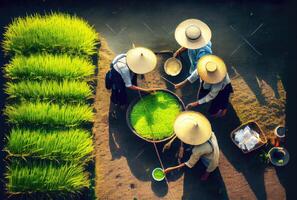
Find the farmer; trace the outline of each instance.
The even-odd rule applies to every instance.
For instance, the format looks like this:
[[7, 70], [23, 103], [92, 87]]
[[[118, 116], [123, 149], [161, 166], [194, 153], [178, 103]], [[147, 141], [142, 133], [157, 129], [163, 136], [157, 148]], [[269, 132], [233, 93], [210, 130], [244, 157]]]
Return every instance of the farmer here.
[[[106, 74], [105, 83], [107, 89], [111, 89], [111, 101], [116, 107], [120, 106], [123, 110], [128, 103], [127, 93], [127, 89], [135, 91], [151, 92], [157, 89], [153, 88], [148, 89], [137, 86], [137, 75], [139, 74], [143, 75], [155, 69], [157, 63], [157, 59], [154, 53], [148, 49], [142, 47], [138, 47], [130, 50], [125, 54], [121, 54], [115, 57], [111, 64], [111, 70]], [[114, 110], [111, 115], [116, 118], [116, 114]]]
[[198, 60], [203, 56], [205, 55], [212, 54], [212, 50], [211, 48], [212, 44], [210, 40], [211, 38], [211, 31], [209, 27], [203, 22], [199, 20], [195, 19], [189, 19], [184, 21], [178, 25], [175, 31], [175, 38], [181, 47], [181, 48], [176, 51], [173, 56], [176, 57], [187, 50], [188, 51], [188, 55], [191, 65], [189, 71], [190, 76], [196, 68]]
[[221, 117], [225, 115], [227, 111], [227, 106], [228, 108], [230, 94], [233, 93], [233, 90], [226, 66], [223, 60], [217, 56], [213, 55], [206, 55], [201, 58], [198, 63], [196, 72], [191, 75], [187, 80], [188, 82], [193, 83], [197, 80], [200, 79], [200, 87], [197, 101], [188, 104], [186, 108], [189, 109], [203, 104], [208, 102], [212, 102], [208, 111], [211, 116], [216, 117]]
[[185, 143], [192, 146], [192, 153], [187, 161], [180, 164], [178, 166], [170, 167], [164, 170], [164, 174], [169, 172], [186, 166], [186, 167], [193, 168], [200, 159], [206, 168], [205, 171], [201, 177], [202, 182], [203, 181], [207, 180], [211, 172], [212, 172], [218, 167], [219, 161], [219, 148], [215, 134], [212, 131], [211, 124], [205, 116], [200, 113], [192, 111], [185, 111], [180, 114], [177, 118], [174, 124], [174, 131], [176, 135], [181, 141], [181, 146], [179, 152], [179, 159], [183, 158], [184, 150], [183, 143]]

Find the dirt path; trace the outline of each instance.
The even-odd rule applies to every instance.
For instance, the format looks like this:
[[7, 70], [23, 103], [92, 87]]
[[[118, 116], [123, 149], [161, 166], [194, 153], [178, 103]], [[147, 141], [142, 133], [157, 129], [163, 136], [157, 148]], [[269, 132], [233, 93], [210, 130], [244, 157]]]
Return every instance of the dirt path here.
[[[147, 143], [139, 139], [130, 132], [125, 123], [125, 114], [118, 116], [118, 120], [113, 120], [109, 118], [110, 101], [109, 94], [104, 85], [104, 78], [114, 54], [109, 49], [105, 40], [103, 38], [99, 54], [99, 73], [95, 107], [96, 111], [96, 118], [93, 131], [95, 136], [96, 152], [96, 195], [101, 199], [198, 199], [231, 199], [285, 199], [285, 191], [278, 178], [277, 171], [272, 167], [266, 167], [257, 162], [256, 154], [244, 155], [230, 142], [229, 133], [242, 122], [252, 119], [258, 121], [265, 132], [270, 133], [276, 125], [284, 123], [285, 93], [281, 82], [278, 82], [280, 98], [276, 99], [273, 91], [265, 82], [259, 81], [263, 94], [267, 101], [267, 105], [261, 106], [252, 91], [238, 74], [233, 80], [235, 95], [231, 99], [232, 106], [224, 119], [217, 119], [211, 120], [213, 127], [218, 139], [221, 150], [220, 167], [206, 184], [199, 182], [199, 167], [194, 170], [185, 170], [169, 176], [169, 185], [152, 182], [150, 174], [153, 168], [159, 166], [152, 144]], [[160, 71], [157, 70], [146, 77], [146, 85], [153, 87], [172, 87], [164, 82], [160, 77]], [[187, 104], [195, 96], [196, 86], [191, 85], [177, 93]], [[176, 149], [161, 155], [166, 167], [175, 164], [174, 154]], [[179, 81], [172, 78], [173, 83]]]

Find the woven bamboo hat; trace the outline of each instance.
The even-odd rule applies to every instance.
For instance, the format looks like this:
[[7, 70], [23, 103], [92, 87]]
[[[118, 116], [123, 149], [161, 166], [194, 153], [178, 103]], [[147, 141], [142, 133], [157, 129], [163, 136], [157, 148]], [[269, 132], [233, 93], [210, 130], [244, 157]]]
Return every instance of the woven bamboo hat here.
[[213, 55], [205, 55], [200, 58], [197, 64], [197, 67], [198, 73], [202, 80], [206, 82], [206, 83], [215, 84], [221, 82], [225, 77], [227, 73], [227, 69], [225, 64], [223, 60], [217, 56]]
[[210, 139], [212, 132], [211, 125], [208, 119], [202, 114], [198, 112], [190, 111], [185, 111], [178, 115], [178, 116], [175, 121], [174, 126], [174, 131], [177, 137], [182, 141], [187, 144], [194, 145], [199, 145], [204, 143]]
[[190, 49], [197, 49], [205, 46], [211, 39], [211, 31], [207, 24], [197, 19], [187, 19], [179, 24], [176, 28], [175, 33], [175, 38], [177, 42], [178, 42], [180, 46]]
[[150, 50], [146, 48], [142, 47], [137, 47], [132, 49], [127, 52], [127, 63], [129, 67], [130, 70], [137, 74], [145, 74], [154, 70], [157, 64], [157, 58], [155, 54]]

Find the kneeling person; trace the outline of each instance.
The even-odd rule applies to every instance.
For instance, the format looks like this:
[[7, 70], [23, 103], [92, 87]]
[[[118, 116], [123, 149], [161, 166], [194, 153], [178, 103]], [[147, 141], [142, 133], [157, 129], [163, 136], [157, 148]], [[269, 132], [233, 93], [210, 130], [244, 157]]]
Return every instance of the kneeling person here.
[[178, 116], [173, 127], [177, 137], [182, 141], [182, 143], [179, 156], [182, 157], [183, 153], [183, 142], [190, 145], [193, 145], [192, 152], [189, 160], [179, 165], [174, 167], [170, 167], [164, 170], [164, 173], [167, 173], [173, 170], [181, 168], [186, 166], [192, 168], [200, 159], [207, 169], [202, 176], [200, 180], [207, 180], [210, 173], [214, 171], [218, 167], [219, 161], [219, 148], [215, 134], [212, 131], [211, 124], [205, 116], [200, 113], [191, 111], [185, 111]]

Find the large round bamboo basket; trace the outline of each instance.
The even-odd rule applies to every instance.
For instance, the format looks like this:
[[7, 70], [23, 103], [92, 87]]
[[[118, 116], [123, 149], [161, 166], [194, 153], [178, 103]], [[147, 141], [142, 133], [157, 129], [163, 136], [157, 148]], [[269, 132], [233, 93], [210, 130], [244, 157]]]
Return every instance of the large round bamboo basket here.
[[[156, 143], [162, 142], [166, 141], [170, 139], [175, 135], [173, 132], [171, 136], [170, 136], [161, 140], [151, 140], [147, 138], [142, 137], [141, 135], [136, 132], [136, 131], [132, 126], [130, 120], [130, 116], [133, 106], [142, 98], [138, 97], [131, 102], [127, 109], [126, 116], [126, 121], [129, 128], [133, 133], [142, 139], [149, 142]], [[162, 91], [170, 94], [177, 99], [177, 100], [180, 104], [181, 108], [181, 111], [183, 111], [185, 110], [185, 106], [182, 100], [174, 93], [166, 89], [158, 90], [158, 91]], [[148, 95], [150, 94], [142, 94], [143, 97]]]

